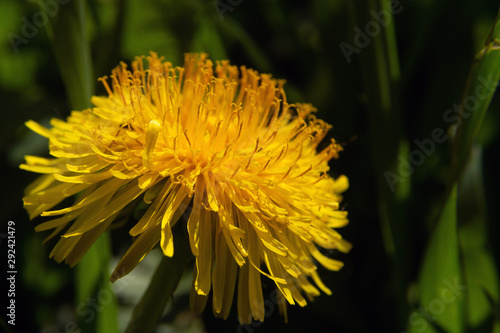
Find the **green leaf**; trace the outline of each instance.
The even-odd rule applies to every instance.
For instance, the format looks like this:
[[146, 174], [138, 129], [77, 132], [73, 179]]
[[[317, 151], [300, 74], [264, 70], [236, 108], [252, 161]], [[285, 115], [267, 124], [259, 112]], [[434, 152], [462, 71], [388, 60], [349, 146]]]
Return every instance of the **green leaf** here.
[[459, 177], [467, 161], [473, 143], [476, 138], [486, 114], [499, 82], [500, 78], [500, 10], [486, 40], [484, 48], [479, 52], [475, 59], [471, 69], [463, 96], [457, 123], [458, 128], [454, 144], [453, 167], [452, 178], [450, 183], [454, 183]]
[[460, 229], [460, 239], [464, 252], [465, 279], [467, 286], [467, 322], [469, 327], [474, 328], [480, 326], [488, 317], [493, 315], [493, 309], [488, 297], [489, 295], [498, 303], [499, 292], [498, 287], [499, 282], [493, 257], [490, 251], [483, 247], [476, 247], [472, 245], [479, 232], [483, 237], [484, 229], [480, 228], [480, 221], [475, 221], [469, 227]]
[[422, 325], [418, 332], [431, 332], [434, 324], [447, 332], [456, 333], [464, 331], [464, 318], [463, 314], [464, 300], [467, 286], [463, 284], [459, 255], [457, 227], [457, 189], [455, 185], [442, 211], [435, 229], [432, 234], [425, 255], [419, 278], [420, 308], [410, 316], [410, 328], [414, 329], [412, 322]]
[[489, 298], [498, 304], [500, 296], [498, 275], [488, 241], [487, 228], [486, 222], [487, 218], [482, 172], [482, 150], [476, 144], [473, 148], [468, 162], [459, 183], [458, 204], [458, 214], [459, 236], [467, 287], [467, 292], [466, 317], [468, 326], [472, 329], [476, 329], [495, 313]]
[[108, 266], [110, 258], [110, 243], [108, 234], [104, 233], [93, 245], [88, 251], [76, 267], [76, 277], [77, 297], [78, 303], [76, 311], [81, 317], [81, 324], [83, 332], [112, 333], [118, 333], [117, 312], [117, 306], [115, 297], [109, 279], [110, 274]]
[[93, 93], [94, 85], [93, 72], [89, 45], [86, 34], [85, 19], [85, 4], [83, 0], [74, 0], [64, 4], [59, 5], [58, 10], [47, 26], [48, 34], [51, 40], [53, 48], [71, 105], [74, 109], [79, 110], [90, 107], [90, 98]]

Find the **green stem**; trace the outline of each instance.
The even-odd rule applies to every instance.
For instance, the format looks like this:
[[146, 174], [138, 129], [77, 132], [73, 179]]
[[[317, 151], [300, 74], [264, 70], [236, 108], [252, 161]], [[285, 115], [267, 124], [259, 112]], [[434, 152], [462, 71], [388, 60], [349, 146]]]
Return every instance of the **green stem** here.
[[85, 308], [85, 313], [95, 308], [96, 311], [94, 320], [87, 320], [92, 317], [86, 315], [80, 323], [82, 332], [118, 333], [117, 313], [118, 311], [116, 301], [109, 278], [109, 265], [111, 249], [110, 238], [108, 233], [103, 233], [90, 248], [76, 267], [75, 276], [78, 306], [77, 311]]
[[175, 238], [175, 253], [173, 257], [163, 257], [147, 289], [139, 302], [134, 309], [131, 320], [127, 328], [126, 333], [152, 333], [157, 326], [167, 304], [180, 281], [187, 264], [192, 258], [187, 231], [179, 230]]
[[[452, 167], [451, 178], [449, 182], [449, 187], [453, 187], [459, 179], [468, 160], [472, 146], [478, 134], [492, 99], [496, 91], [500, 76], [500, 10], [499, 8], [495, 22], [491, 28], [489, 35], [486, 39], [484, 48], [478, 54], [473, 62], [462, 97], [461, 110], [464, 114], [463, 118], [457, 125], [458, 127], [455, 139], [453, 143]], [[476, 105], [472, 109], [467, 103], [467, 99], [476, 100]]]
[[[398, 155], [406, 159], [408, 155], [408, 144], [402, 133], [401, 111], [399, 98], [400, 72], [395, 31], [394, 18], [392, 14], [391, 1], [385, 0], [357, 0], [350, 4], [357, 28], [364, 33], [370, 39], [368, 44], [360, 50], [358, 57], [367, 98], [366, 108], [368, 112], [372, 159], [375, 170], [378, 187], [378, 204], [381, 227], [386, 251], [392, 262], [392, 284], [394, 288], [394, 295], [399, 313], [400, 325], [405, 325], [407, 319], [406, 288], [408, 284], [408, 242], [406, 220], [408, 196], [410, 192], [410, 177], [400, 177], [398, 170]], [[370, 24], [374, 25], [379, 24], [380, 33], [374, 35], [367, 32]], [[383, 25], [373, 16], [378, 13], [384, 13], [386, 21]], [[394, 175], [398, 180], [392, 184], [388, 183], [387, 174]]]
[[78, 110], [90, 107], [90, 99], [93, 93], [94, 85], [91, 55], [90, 48], [87, 38], [85, 20], [86, 22], [85, 5], [84, 0], [73, 0], [65, 4], [60, 4], [58, 13], [52, 18], [47, 26], [49, 36], [51, 40], [55, 56], [57, 60], [69, 100], [72, 108]]

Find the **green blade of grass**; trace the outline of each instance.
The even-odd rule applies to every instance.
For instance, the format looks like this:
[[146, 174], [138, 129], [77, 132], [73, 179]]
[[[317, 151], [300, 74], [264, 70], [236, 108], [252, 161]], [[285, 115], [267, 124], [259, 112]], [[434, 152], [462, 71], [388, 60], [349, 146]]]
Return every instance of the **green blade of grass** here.
[[499, 305], [500, 294], [498, 274], [496, 270], [492, 253], [488, 243], [487, 224], [487, 212], [482, 173], [482, 150], [480, 146], [474, 145], [469, 159], [459, 183], [458, 204], [458, 218], [460, 246], [462, 254], [465, 278], [467, 290], [466, 318], [468, 327], [475, 331], [495, 314], [494, 306], [491, 301]]
[[455, 183], [459, 177], [466, 163], [471, 150], [472, 145], [478, 133], [497, 87], [500, 77], [500, 10], [486, 40], [485, 46], [478, 54], [475, 59], [471, 69], [463, 96], [459, 116], [457, 123], [458, 128], [454, 142], [453, 153], [453, 168], [452, 177], [450, 184]]
[[76, 267], [75, 277], [76, 283], [78, 305], [76, 309], [77, 313], [80, 317], [80, 324], [83, 332], [94, 333], [118, 333], [117, 311], [116, 299], [109, 280], [110, 272], [109, 273], [110, 247], [109, 234], [104, 233], [91, 247]]
[[90, 107], [90, 98], [93, 93], [94, 82], [91, 57], [89, 44], [87, 40], [85, 25], [85, 4], [83, 0], [75, 0], [58, 6], [58, 10], [47, 26], [48, 34], [52, 44], [55, 55], [71, 106], [77, 110]]
[[[375, 168], [375, 175], [378, 185], [378, 203], [380, 220], [386, 251], [392, 262], [392, 273], [391, 280], [399, 316], [399, 325], [404, 326], [407, 320], [407, 306], [405, 296], [408, 283], [408, 248], [406, 219], [407, 200], [410, 192], [410, 175], [400, 175], [398, 168], [398, 157], [408, 156], [409, 147], [402, 130], [400, 101], [399, 94], [400, 69], [397, 51], [393, 11], [389, 0], [359, 0], [347, 3], [353, 16], [357, 31], [350, 43], [359, 46], [357, 56], [362, 73], [363, 83], [366, 94], [366, 105], [369, 121], [369, 138], [371, 145], [371, 161]], [[355, 38], [363, 33], [368, 37], [364, 47], [356, 43]], [[377, 26], [381, 29], [379, 33], [366, 33], [370, 26]], [[383, 12], [386, 18], [383, 24], [373, 16]]]
[[437, 326], [449, 333], [463, 332], [465, 324], [463, 313], [464, 301], [467, 286], [463, 283], [458, 242], [457, 223], [457, 187], [455, 186], [452, 190], [441, 213], [435, 229], [431, 236], [420, 272], [419, 283], [419, 294], [420, 308], [410, 315], [410, 328], [413, 332], [419, 326], [418, 332], [431, 332]]

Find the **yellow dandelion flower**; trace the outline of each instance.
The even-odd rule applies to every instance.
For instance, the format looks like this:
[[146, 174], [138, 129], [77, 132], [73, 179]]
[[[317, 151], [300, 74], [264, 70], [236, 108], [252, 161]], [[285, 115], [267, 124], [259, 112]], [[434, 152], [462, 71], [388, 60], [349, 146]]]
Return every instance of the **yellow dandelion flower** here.
[[[342, 148], [334, 140], [320, 152], [317, 148], [331, 126], [313, 116], [314, 108], [308, 104], [288, 104], [283, 88], [285, 82], [243, 67], [231, 66], [228, 61], [212, 63], [205, 54], [186, 54], [184, 67], [174, 67], [152, 52], [144, 69], [144, 57], [137, 57], [130, 71], [123, 62], [110, 75], [101, 79], [109, 96], [92, 98], [93, 109], [73, 111], [66, 121], [52, 119], [50, 130], [30, 120], [26, 126], [49, 140], [51, 159], [27, 156], [22, 169], [44, 174], [26, 189], [24, 204], [31, 218], [40, 216], [58, 217], [36, 226], [36, 231], [54, 230], [49, 237], [62, 234], [50, 256], [73, 267], [127, 205], [143, 200], [149, 207], [129, 232], [135, 239], [111, 276], [112, 281], [128, 274], [158, 243], [165, 256], [173, 256], [175, 241], [171, 230], [184, 214], [192, 253], [195, 258], [192, 298], [194, 308], [202, 311], [211, 290], [214, 315], [224, 318], [228, 316], [237, 282], [238, 314], [241, 322], [264, 319], [264, 303], [261, 282], [261, 274], [273, 280], [283, 298], [291, 304], [306, 305], [306, 300], [320, 294], [318, 288], [327, 294], [331, 293], [318, 276], [316, 262], [331, 270], [339, 270], [343, 263], [323, 255], [319, 248], [349, 251], [351, 245], [334, 230], [347, 224], [347, 212], [339, 209], [341, 194], [349, 185], [345, 175], [334, 179], [328, 175], [328, 163]], [[65, 199], [78, 193], [78, 197], [72, 207], [50, 210]]]

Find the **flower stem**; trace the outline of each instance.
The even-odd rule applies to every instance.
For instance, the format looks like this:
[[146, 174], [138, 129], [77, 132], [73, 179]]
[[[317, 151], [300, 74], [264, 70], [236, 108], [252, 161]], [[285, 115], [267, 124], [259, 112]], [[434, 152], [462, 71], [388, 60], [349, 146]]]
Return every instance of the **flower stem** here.
[[157, 326], [167, 304], [179, 283], [187, 264], [192, 258], [187, 231], [180, 229], [176, 236], [175, 253], [173, 257], [164, 256], [161, 261], [147, 289], [139, 302], [134, 309], [130, 322], [125, 333], [152, 333]]

